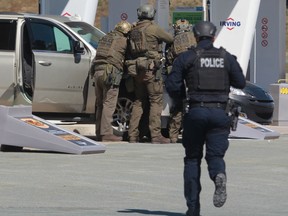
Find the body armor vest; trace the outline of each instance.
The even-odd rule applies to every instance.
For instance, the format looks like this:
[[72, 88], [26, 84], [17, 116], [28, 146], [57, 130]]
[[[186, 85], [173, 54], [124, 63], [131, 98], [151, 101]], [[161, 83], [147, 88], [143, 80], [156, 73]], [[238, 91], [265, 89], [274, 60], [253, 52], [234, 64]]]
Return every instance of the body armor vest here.
[[172, 52], [175, 58], [181, 53], [188, 50], [188, 48], [195, 44], [195, 39], [192, 32], [184, 32], [175, 36], [173, 45], [172, 46]]
[[230, 90], [229, 77], [228, 73], [229, 67], [225, 55], [226, 51], [222, 48], [218, 49], [213, 49], [207, 50], [194, 48], [194, 51], [198, 54], [194, 62], [190, 68], [188, 68], [188, 72], [186, 77], [186, 81], [188, 89], [189, 96], [194, 95], [228, 95]]
[[167, 57], [168, 64], [170, 64], [171, 65], [176, 57], [181, 53], [188, 50], [191, 46], [195, 44], [195, 38], [192, 32], [184, 32], [179, 34], [174, 37], [174, 41], [172, 45], [169, 49], [166, 57]]
[[146, 34], [145, 35], [146, 29], [154, 22], [151, 22], [147, 23], [141, 23], [135, 26], [130, 33], [130, 41], [129, 39], [130, 45], [130, 50], [132, 55], [139, 56], [143, 56], [149, 51], [157, 51], [158, 53], [158, 42], [157, 40], [153, 41], [147, 41]]
[[114, 32], [109, 33], [100, 39], [99, 42], [97, 50], [96, 58], [96, 62], [97, 64], [97, 60], [104, 60], [108, 63], [112, 64], [113, 65], [118, 69], [122, 71], [123, 71], [123, 66], [125, 55], [127, 45], [127, 41], [126, 37], [120, 35]]

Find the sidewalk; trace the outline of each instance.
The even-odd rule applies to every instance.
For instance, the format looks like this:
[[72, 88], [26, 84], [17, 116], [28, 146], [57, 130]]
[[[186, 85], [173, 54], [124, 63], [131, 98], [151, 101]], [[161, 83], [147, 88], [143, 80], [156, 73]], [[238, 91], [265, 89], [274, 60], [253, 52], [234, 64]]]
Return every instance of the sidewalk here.
[[[181, 144], [162, 145], [158, 144], [134, 144], [124, 142], [120, 143], [106, 143], [107, 149], [105, 153], [88, 155], [73, 155], [29, 150], [14, 153], [0, 152], [1, 173], [0, 182], [0, 216], [101, 216], [142, 216], [146, 215], [163, 216], [183, 216], [186, 210], [185, 201], [183, 195], [183, 157], [184, 153]], [[288, 135], [284, 134], [279, 139], [259, 141], [255, 140], [230, 140], [230, 145], [226, 158], [228, 178], [228, 199], [223, 208], [214, 208], [212, 201], [214, 186], [208, 176], [206, 162], [202, 162], [202, 189], [201, 198], [202, 216], [284, 216], [288, 215], [287, 200], [288, 165], [287, 161], [288, 149]]]

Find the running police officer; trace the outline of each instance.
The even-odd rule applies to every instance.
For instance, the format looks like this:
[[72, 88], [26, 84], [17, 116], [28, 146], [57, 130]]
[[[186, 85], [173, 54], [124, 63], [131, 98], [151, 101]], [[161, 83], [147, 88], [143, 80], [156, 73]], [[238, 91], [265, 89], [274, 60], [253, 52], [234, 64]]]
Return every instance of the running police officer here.
[[[165, 64], [168, 74], [171, 72], [172, 65], [174, 60], [178, 56], [183, 52], [188, 50], [191, 46], [196, 44], [196, 41], [194, 36], [192, 32], [192, 28], [191, 25], [188, 20], [184, 19], [178, 19], [173, 26], [174, 30], [174, 39], [173, 43], [166, 51], [166, 62]], [[178, 137], [182, 122], [183, 100], [180, 98], [176, 98], [178, 99], [173, 99], [173, 106], [172, 106], [170, 111], [169, 128], [169, 137], [171, 141], [171, 143], [176, 143], [178, 139]]]
[[226, 172], [224, 156], [229, 144], [228, 140], [228, 136], [230, 132], [230, 119], [225, 111], [227, 103], [230, 86], [241, 89], [245, 87], [246, 82], [240, 66], [235, 57], [233, 56], [223, 48], [218, 49], [213, 46], [214, 37], [216, 32], [216, 27], [210, 22], [206, 21], [202, 21], [193, 26], [193, 32], [197, 42], [197, 46], [183, 53], [174, 61], [172, 70], [166, 81], [166, 88], [171, 97], [183, 97], [184, 80], [186, 84], [189, 107], [183, 119], [183, 145], [185, 149], [184, 168], [184, 193], [188, 209], [185, 215], [192, 216], [200, 216], [200, 194], [201, 188], [200, 177], [201, 169], [200, 171], [201, 160], [203, 156], [203, 147], [206, 143], [206, 152], [205, 157], [208, 167], [209, 176], [215, 185], [215, 190], [213, 198], [214, 206], [219, 207], [223, 206], [226, 200]]

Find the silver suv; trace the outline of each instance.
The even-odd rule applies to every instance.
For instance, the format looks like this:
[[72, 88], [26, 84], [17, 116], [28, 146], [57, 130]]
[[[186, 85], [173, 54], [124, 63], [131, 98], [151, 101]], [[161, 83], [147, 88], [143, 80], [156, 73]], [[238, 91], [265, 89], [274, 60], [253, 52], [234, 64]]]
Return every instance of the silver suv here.
[[0, 72], [0, 105], [32, 104], [33, 113], [51, 113], [64, 115], [78, 113], [90, 115], [94, 115], [95, 105], [95, 97], [93, 83], [89, 77], [89, 72], [92, 61], [96, 54], [97, 45], [99, 40], [105, 33], [94, 27], [86, 23], [76, 19], [59, 16], [46, 16], [26, 14], [10, 13], [0, 13], [0, 63], [1, 67]]

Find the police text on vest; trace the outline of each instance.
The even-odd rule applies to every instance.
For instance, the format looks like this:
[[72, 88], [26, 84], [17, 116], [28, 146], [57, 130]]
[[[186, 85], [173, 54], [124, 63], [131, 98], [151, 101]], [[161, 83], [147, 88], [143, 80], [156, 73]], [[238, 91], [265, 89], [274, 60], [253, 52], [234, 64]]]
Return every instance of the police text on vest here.
[[201, 67], [212, 68], [224, 68], [224, 58], [202, 58], [200, 59], [201, 65]]

